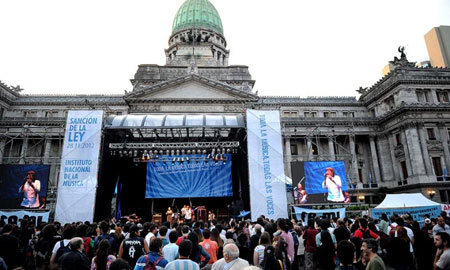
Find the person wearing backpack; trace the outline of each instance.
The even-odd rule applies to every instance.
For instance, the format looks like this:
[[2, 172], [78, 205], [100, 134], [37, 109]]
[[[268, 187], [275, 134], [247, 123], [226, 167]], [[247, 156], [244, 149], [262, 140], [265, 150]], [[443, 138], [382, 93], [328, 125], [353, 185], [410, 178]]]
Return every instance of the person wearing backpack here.
[[164, 268], [168, 263], [168, 261], [163, 257], [162, 252], [162, 240], [159, 238], [155, 238], [151, 241], [150, 246], [150, 252], [146, 255], [141, 256], [136, 263], [134, 270], [149, 270], [164, 269]]
[[359, 238], [362, 239], [373, 239], [377, 240], [379, 239], [379, 235], [378, 235], [372, 231], [368, 228], [368, 223], [367, 219], [363, 218], [361, 218], [360, 221], [360, 228], [359, 228], [355, 231], [354, 236]]
[[50, 264], [52, 267], [52, 269], [57, 269], [56, 265], [58, 260], [64, 253], [68, 251], [68, 246], [70, 241], [74, 236], [76, 232], [76, 227], [71, 224], [66, 224], [63, 231], [62, 236], [63, 240], [57, 242], [54, 246], [52, 251], [52, 255], [50, 260]]
[[114, 239], [115, 238], [111, 237], [109, 230], [110, 230], [110, 227], [108, 223], [104, 221], [103, 220], [100, 224], [101, 233], [100, 235], [96, 237], [94, 244], [94, 250], [97, 250], [98, 245], [101, 240], [106, 239], [109, 241], [111, 246], [114, 246]]
[[59, 258], [58, 263], [61, 267], [61, 269], [68, 270], [89, 270], [89, 261], [87, 257], [83, 251], [84, 247], [84, 243], [82, 238], [78, 237], [73, 237], [69, 242], [69, 251], [64, 254]]

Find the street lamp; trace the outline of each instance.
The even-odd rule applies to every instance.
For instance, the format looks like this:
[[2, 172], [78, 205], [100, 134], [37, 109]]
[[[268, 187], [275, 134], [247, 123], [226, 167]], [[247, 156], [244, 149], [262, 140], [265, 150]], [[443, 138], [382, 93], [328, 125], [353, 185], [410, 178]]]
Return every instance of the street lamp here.
[[432, 190], [431, 190], [429, 191], [428, 192], [428, 196], [431, 198], [429, 199], [434, 199], [432, 198], [436, 195], [436, 191]]

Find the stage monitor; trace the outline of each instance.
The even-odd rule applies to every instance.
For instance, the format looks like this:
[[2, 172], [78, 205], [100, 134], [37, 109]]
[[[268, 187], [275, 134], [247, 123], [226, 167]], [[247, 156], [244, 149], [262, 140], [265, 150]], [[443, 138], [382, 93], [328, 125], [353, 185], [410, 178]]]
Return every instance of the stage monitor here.
[[49, 165], [0, 165], [0, 209], [41, 209], [45, 208], [47, 189], [50, 167]]
[[145, 198], [188, 198], [211, 197], [229, 197], [233, 195], [232, 188], [232, 173], [231, 154], [224, 154], [219, 156], [193, 155], [161, 156], [156, 160], [147, 162], [146, 191]]
[[332, 202], [349, 202], [348, 186], [346, 177], [345, 164], [343, 161], [323, 161], [319, 162], [304, 162], [305, 182], [304, 193], [307, 199], [307, 203]]

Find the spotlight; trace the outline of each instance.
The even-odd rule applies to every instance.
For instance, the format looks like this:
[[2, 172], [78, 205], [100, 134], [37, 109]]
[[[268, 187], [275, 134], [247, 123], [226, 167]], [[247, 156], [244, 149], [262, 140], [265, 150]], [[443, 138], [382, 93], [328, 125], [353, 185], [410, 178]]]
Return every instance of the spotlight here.
[[214, 162], [217, 163], [219, 159], [219, 155], [217, 154], [214, 158]]
[[176, 151], [176, 155], [180, 155], [180, 150], [178, 148]]
[[119, 152], [120, 157], [123, 157], [123, 153], [120, 149]]
[[224, 159], [222, 153], [220, 156], [220, 161], [223, 161]]
[[170, 151], [168, 150], [166, 150], [166, 155], [169, 155], [170, 153]]
[[171, 155], [175, 155], [175, 150], [172, 149], [171, 151]]
[[227, 153], [231, 153], [231, 149], [229, 147], [227, 150]]
[[202, 154], [206, 154], [206, 152], [208, 151], [204, 150], [203, 149]]
[[215, 149], [212, 149], [211, 152], [212, 155], [216, 154], [215, 153]]
[[128, 153], [128, 154], [131, 158], [133, 155], [133, 151], [131, 149]]
[[225, 154], [225, 150], [226, 152], [225, 148], [222, 148], [222, 154]]
[[185, 154], [185, 150], [183, 148], [181, 151], [181, 155], [184, 155]]
[[160, 150], [159, 153], [159, 155], [163, 155], [163, 150]]
[[153, 151], [151, 150], [149, 150], [149, 154], [152, 155], [153, 153]]
[[191, 150], [189, 148], [186, 153], [189, 155], [190, 153], [191, 155]]
[[137, 157], [138, 153], [138, 151], [136, 150], [134, 150], [134, 155], [132, 156]]

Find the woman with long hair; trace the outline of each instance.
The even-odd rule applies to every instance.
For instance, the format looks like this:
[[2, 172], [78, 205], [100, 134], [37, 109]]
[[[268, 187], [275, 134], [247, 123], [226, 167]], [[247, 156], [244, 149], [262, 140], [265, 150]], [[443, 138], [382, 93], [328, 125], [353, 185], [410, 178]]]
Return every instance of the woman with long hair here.
[[264, 252], [265, 248], [269, 246], [271, 242], [270, 241], [270, 237], [269, 233], [265, 232], [263, 233], [262, 233], [260, 238], [259, 241], [259, 245], [255, 247], [254, 253], [253, 256], [253, 264], [257, 266], [262, 266], [262, 265], [264, 258]]
[[282, 262], [277, 260], [277, 259], [275, 256], [275, 249], [274, 247], [270, 245], [265, 248], [264, 252], [263, 269], [266, 270], [284, 270], [282, 267]]
[[[193, 261], [199, 264], [200, 268], [202, 268], [207, 265], [210, 259], [210, 255], [205, 251], [201, 245], [199, 245], [198, 238], [197, 234], [194, 232], [190, 232], [187, 239], [188, 239], [192, 242], [193, 246], [191, 254], [189, 258]], [[203, 261], [201, 261], [201, 256], [202, 256], [206, 259]]]
[[116, 257], [112, 255], [109, 255], [111, 247], [111, 246], [108, 239], [104, 239], [100, 241], [96, 254], [96, 255], [92, 260], [91, 266], [91, 270], [109, 270], [109, 267], [112, 262], [116, 260]]
[[46, 224], [41, 231], [37, 242], [34, 248], [35, 252], [36, 264], [37, 269], [46, 269], [49, 267], [51, 255], [52, 255], [52, 250], [56, 241], [54, 237], [56, 234], [56, 227], [52, 224]]
[[[317, 250], [315, 255], [317, 256], [318, 266], [317, 264], [317, 269], [321, 269], [325, 270], [334, 269], [336, 267], [334, 258], [335, 254], [335, 249], [336, 247], [329, 232], [325, 227], [325, 229], [321, 226], [322, 227], [322, 231], [320, 232], [318, 236], [320, 235], [320, 245]], [[316, 242], [318, 238], [316, 235]]]
[[388, 264], [392, 267], [397, 270], [409, 270], [413, 262], [413, 258], [411, 254], [410, 249], [411, 242], [408, 236], [405, 228], [399, 225], [397, 227], [397, 237], [392, 238], [388, 246], [388, 250], [387, 254], [388, 258]]
[[218, 250], [217, 259], [221, 259], [223, 256], [223, 248], [224, 244], [222, 239], [220, 236], [218, 229], [214, 228], [211, 231], [210, 239], [216, 242], [218, 246]]
[[277, 243], [275, 247], [275, 258], [280, 262], [281, 262], [283, 270], [290, 270], [291, 268], [291, 266], [288, 254], [288, 244], [282, 237]]

